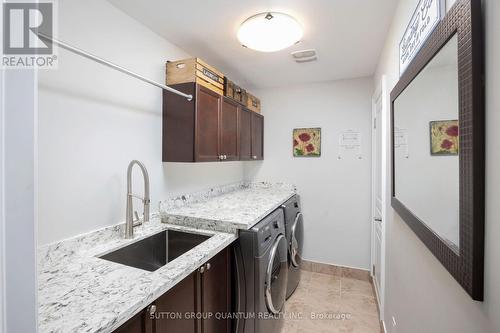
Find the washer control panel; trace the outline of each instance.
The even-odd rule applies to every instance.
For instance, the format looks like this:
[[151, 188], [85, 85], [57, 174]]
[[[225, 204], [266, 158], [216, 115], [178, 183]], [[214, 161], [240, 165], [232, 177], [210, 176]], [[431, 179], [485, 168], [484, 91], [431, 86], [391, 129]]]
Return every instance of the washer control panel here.
[[279, 234], [284, 234], [284, 215], [282, 209], [277, 209], [253, 227], [252, 230], [256, 232], [257, 241], [255, 244], [259, 247], [256, 249], [258, 253], [263, 253], [273, 242]]

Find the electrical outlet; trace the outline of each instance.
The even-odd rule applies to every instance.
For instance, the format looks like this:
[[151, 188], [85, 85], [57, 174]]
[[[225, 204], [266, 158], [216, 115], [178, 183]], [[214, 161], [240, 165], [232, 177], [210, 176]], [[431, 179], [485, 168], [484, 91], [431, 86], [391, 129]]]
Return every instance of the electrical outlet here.
[[392, 316], [392, 327], [391, 332], [393, 333], [397, 333], [397, 324], [396, 320], [394, 316]]

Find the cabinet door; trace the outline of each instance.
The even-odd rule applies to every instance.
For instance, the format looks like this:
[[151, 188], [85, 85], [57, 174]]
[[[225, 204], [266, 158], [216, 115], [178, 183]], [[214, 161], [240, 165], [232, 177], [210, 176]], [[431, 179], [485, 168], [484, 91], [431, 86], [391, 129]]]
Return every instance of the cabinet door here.
[[215, 314], [228, 314], [231, 310], [231, 282], [230, 267], [229, 250], [227, 247], [204, 265], [205, 269], [203, 274], [201, 274], [202, 284], [202, 313], [212, 315], [206, 316], [202, 321], [202, 333], [229, 333], [231, 329], [231, 320], [224, 318], [217, 318]]
[[264, 126], [264, 118], [262, 115], [252, 112], [252, 134], [251, 155], [253, 160], [263, 160]]
[[238, 118], [239, 108], [238, 104], [225, 98], [222, 101], [222, 105], [220, 115], [220, 154], [224, 156], [224, 160], [238, 160], [238, 143]]
[[169, 333], [173, 332], [190, 333], [197, 333], [198, 321], [194, 318], [187, 317], [184, 315], [197, 312], [197, 305], [198, 301], [197, 272], [190, 275], [180, 282], [174, 287], [155, 301], [156, 307], [155, 333]]
[[252, 153], [251, 149], [252, 143], [252, 112], [244, 108], [240, 108], [240, 121], [239, 119], [240, 126], [239, 131], [240, 129], [240, 152], [239, 150], [240, 156], [240, 160], [252, 160]]
[[[185, 98], [165, 90], [163, 92], [162, 141], [162, 158], [163, 162], [195, 162], [194, 142], [195, 136], [195, 101], [187, 101]], [[190, 82], [174, 85], [172, 87], [187, 94], [196, 95], [196, 84]]]
[[146, 309], [136, 315], [121, 326], [112, 333], [153, 333], [152, 326], [153, 328], [154, 319], [150, 317]]
[[196, 106], [196, 112], [195, 151], [195, 160], [200, 162], [207, 161], [219, 161], [219, 115], [221, 96], [214, 92], [202, 86], [197, 85]]

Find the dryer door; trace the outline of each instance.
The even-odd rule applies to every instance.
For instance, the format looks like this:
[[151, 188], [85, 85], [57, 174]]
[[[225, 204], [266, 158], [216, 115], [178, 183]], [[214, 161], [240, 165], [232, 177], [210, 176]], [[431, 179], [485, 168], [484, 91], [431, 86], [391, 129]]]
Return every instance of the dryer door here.
[[266, 275], [266, 280], [265, 298], [267, 307], [270, 312], [275, 315], [279, 314], [282, 310], [284, 305], [286, 294], [288, 269], [287, 268], [287, 244], [285, 236], [279, 235], [276, 239], [271, 249]]
[[290, 239], [289, 248], [289, 253], [292, 265], [298, 268], [301, 263], [303, 244], [303, 236], [304, 232], [303, 219], [303, 215], [299, 212], [296, 217], [291, 227]]

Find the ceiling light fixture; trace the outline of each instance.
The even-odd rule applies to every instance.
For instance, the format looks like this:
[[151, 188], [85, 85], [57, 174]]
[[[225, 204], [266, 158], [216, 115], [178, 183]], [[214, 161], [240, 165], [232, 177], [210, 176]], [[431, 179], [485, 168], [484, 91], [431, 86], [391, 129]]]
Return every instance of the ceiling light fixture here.
[[289, 47], [300, 41], [303, 35], [303, 30], [299, 23], [292, 17], [284, 13], [272, 12], [268, 12], [255, 15], [249, 18], [242, 23], [237, 34], [238, 39], [243, 46], [262, 52], [275, 52]]

